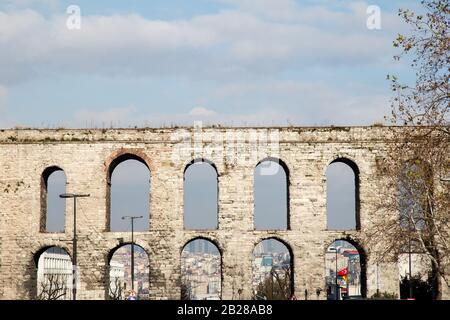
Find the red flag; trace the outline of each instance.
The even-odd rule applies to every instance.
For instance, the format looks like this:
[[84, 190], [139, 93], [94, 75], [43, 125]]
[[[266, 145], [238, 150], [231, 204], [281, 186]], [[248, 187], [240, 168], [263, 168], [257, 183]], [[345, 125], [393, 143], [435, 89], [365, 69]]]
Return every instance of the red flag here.
[[338, 271], [337, 275], [340, 276], [347, 276], [348, 274], [348, 269], [347, 267], [343, 269], [339, 271]]

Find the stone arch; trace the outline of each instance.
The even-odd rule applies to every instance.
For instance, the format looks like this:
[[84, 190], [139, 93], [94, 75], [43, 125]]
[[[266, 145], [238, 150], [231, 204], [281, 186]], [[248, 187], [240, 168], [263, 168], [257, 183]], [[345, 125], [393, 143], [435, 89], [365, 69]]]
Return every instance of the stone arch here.
[[[400, 222], [403, 228], [407, 229], [410, 228], [421, 229], [425, 226], [424, 216], [429, 210], [429, 206], [427, 196], [428, 192], [433, 193], [433, 173], [431, 164], [426, 160], [419, 158], [413, 158], [401, 164], [397, 190], [398, 194], [398, 203], [400, 218]], [[410, 217], [416, 220], [416, 226], [411, 226], [409, 220]], [[411, 212], [413, 213], [413, 216], [411, 217]], [[407, 190], [413, 190], [410, 192]]]
[[224, 252], [224, 251], [218, 240], [214, 238], [207, 236], [203, 236], [200, 235], [192, 237], [183, 244], [181, 245], [179, 249], [179, 253], [181, 254], [183, 250], [187, 245], [196, 240], [204, 240], [213, 244], [218, 250], [221, 256], [223, 256]]
[[[219, 217], [219, 176], [217, 166], [211, 161], [204, 158], [196, 158], [188, 163], [184, 168], [183, 175], [183, 180], [184, 184], [183, 189], [183, 213], [184, 229], [218, 229]], [[205, 164], [212, 169], [210, 174], [208, 176], [206, 183], [209, 184], [215, 183], [215, 194], [209, 199], [205, 199], [204, 205], [206, 204], [208, 211], [212, 211], [207, 216], [203, 216], [202, 222], [208, 226], [196, 227], [200, 224], [187, 223], [187, 220], [191, 218], [195, 213], [199, 214], [197, 209], [191, 207], [193, 204], [186, 198], [193, 196], [192, 194], [187, 194], [192, 191], [188, 181], [186, 179], [186, 173], [196, 164]], [[211, 192], [210, 188], [207, 188], [206, 192]], [[214, 213], [214, 219], [211, 218]], [[215, 174], [214, 178], [211, 174]], [[198, 185], [196, 189], [200, 189]], [[196, 196], [194, 191], [194, 198]], [[191, 182], [195, 184], [195, 181]], [[197, 193], [202, 190], [198, 190]], [[203, 215], [207, 214], [203, 212]], [[208, 221], [213, 220], [215, 221]]]
[[[324, 256], [325, 261], [325, 265], [327, 265], [327, 253], [329, 248], [338, 241], [343, 241], [348, 243], [352, 246], [358, 251], [360, 271], [360, 275], [359, 276], [360, 280], [359, 286], [360, 294], [362, 298], [367, 298], [367, 263], [368, 259], [367, 252], [359, 242], [359, 241], [349, 236], [345, 237], [339, 237], [327, 244], [327, 246], [323, 249], [325, 253]], [[325, 287], [327, 287], [327, 284], [325, 280]]]
[[42, 254], [43, 253], [49, 249], [55, 247], [63, 249], [70, 257], [72, 260], [72, 254], [70, 249], [66, 245], [56, 244], [50, 244], [46, 245], [39, 247], [39, 249], [35, 251], [35, 252], [33, 255], [33, 260], [35, 268], [37, 268], [39, 259]]
[[357, 161], [354, 157], [347, 154], [337, 154], [329, 161], [328, 162], [326, 166], [323, 170], [323, 175], [326, 176], [326, 171], [328, 166], [331, 164], [339, 162], [347, 164], [350, 167], [359, 175], [360, 171], [358, 164], [357, 166]]
[[[289, 299], [294, 294], [295, 290], [295, 279], [294, 254], [292, 248], [289, 243], [282, 239], [276, 236], [270, 236], [258, 238], [258, 240], [254, 242], [253, 249], [251, 253], [252, 265], [252, 292], [256, 295], [256, 290], [260, 282], [261, 284], [261, 276], [265, 279], [269, 275], [268, 270], [260, 270], [264, 268], [258, 268], [258, 264], [255, 260], [256, 256], [260, 255], [262, 254], [257, 252], [258, 246], [262, 246], [266, 241], [275, 241], [279, 246], [281, 245], [287, 252], [289, 259], [287, 266], [284, 261], [280, 264], [275, 267], [277, 268], [282, 267], [281, 269], [284, 273], [279, 273], [280, 278], [283, 279], [283, 277], [289, 277], [288, 281], [289, 281], [288, 287], [281, 290], [285, 295], [283, 299]], [[272, 256], [272, 263], [271, 267], [273, 268], [273, 253]], [[264, 255], [261, 258], [261, 263], [263, 263]], [[273, 276], [271, 276], [272, 280], [273, 282]], [[270, 248], [267, 252], [271, 251]]]
[[[106, 160], [104, 164], [104, 169], [107, 173], [111, 173], [117, 165], [124, 161], [132, 159], [139, 161], [146, 165], [149, 169], [152, 176], [157, 172], [156, 167], [153, 161], [145, 152], [144, 148], [121, 148], [110, 155]], [[110, 174], [107, 175], [110, 177]]]
[[[263, 159], [258, 162], [254, 169], [254, 183], [253, 190], [254, 208], [253, 213], [254, 227], [255, 229], [264, 230], [279, 229], [284, 230], [290, 230], [290, 171], [287, 165], [284, 161], [279, 158], [271, 157], [271, 156]], [[257, 171], [260, 165], [267, 162], [274, 163], [278, 166], [277, 169], [273, 168], [262, 168], [261, 170], [265, 169], [268, 175], [270, 175], [280, 168], [283, 170], [285, 181], [285, 195], [280, 197], [286, 198], [282, 201], [285, 202], [285, 214], [283, 211], [283, 216], [286, 220], [285, 224], [280, 228], [257, 228], [256, 226], [258, 218], [258, 202], [257, 197], [256, 184], [255, 180], [257, 177]]]
[[327, 202], [326, 200], [327, 206], [327, 229], [334, 229], [329, 227], [329, 218], [330, 212], [328, 194], [329, 190], [328, 185], [329, 181], [327, 178], [328, 169], [329, 169], [331, 165], [338, 163], [342, 163], [352, 171], [353, 175], [353, 179], [352, 183], [354, 186], [354, 212], [352, 212], [352, 216], [354, 216], [355, 226], [355, 230], [361, 230], [360, 205], [360, 171], [358, 166], [355, 161], [346, 156], [338, 156], [328, 163], [329, 164], [325, 167], [325, 171], [324, 173], [325, 177], [324, 181], [326, 181], [326, 189], [327, 197], [326, 195]]
[[[207, 289], [206, 294], [213, 299], [221, 299], [223, 286], [223, 252], [217, 241], [203, 236], [198, 236], [187, 241], [180, 249], [180, 271], [181, 299], [200, 299], [199, 293], [202, 294], [205, 290], [205, 284]], [[209, 275], [208, 284], [201, 283], [202, 290], [201, 288], [198, 293], [196, 289], [196, 282], [191, 279], [185, 279], [188, 268], [190, 269], [190, 266], [187, 261], [192, 259], [196, 260], [195, 253], [189, 253], [187, 249], [189, 245], [194, 243], [197, 241], [204, 241], [211, 245], [216, 249], [218, 254], [211, 252], [205, 252], [210, 256], [202, 258], [207, 260], [202, 264], [210, 267], [206, 271]], [[198, 270], [193, 269], [190, 273], [195, 274]]]
[[[130, 241], [124, 241], [126, 242], [121, 242], [115, 246], [107, 252], [105, 260], [107, 264], [109, 264], [114, 254], [121, 248], [128, 245], [130, 245], [133, 243]], [[150, 254], [149, 250], [145, 247], [145, 244], [135, 240], [134, 243], [134, 245], [139, 247], [143, 249], [141, 250], [144, 250], [148, 257], [150, 258]]]
[[196, 163], [206, 163], [210, 165], [216, 172], [218, 178], [219, 176], [219, 171], [217, 167], [214, 162], [206, 158], [196, 158], [186, 163], [183, 169], [183, 174], [185, 174], [186, 170], [192, 165]]
[[[282, 167], [286, 175], [287, 179], [289, 179], [290, 175], [290, 171], [288, 166], [286, 162], [280, 158], [271, 156], [269, 156], [260, 160], [255, 167], [256, 167], [262, 163], [264, 162], [271, 161], [276, 163]], [[287, 182], [289, 185], [289, 180]]]
[[[67, 185], [67, 177], [62, 167], [56, 165], [52, 165], [47, 167], [43, 170], [41, 175], [40, 190], [40, 208], [41, 206], [40, 215], [40, 221], [39, 225], [40, 229], [40, 232], [47, 232], [48, 208], [48, 196], [49, 178], [56, 172], [63, 172], [65, 179], [65, 185]], [[65, 201], [60, 200], [64, 202], [64, 219], [65, 221], [66, 212], [65, 205]]]
[[[105, 260], [107, 268], [106, 277], [106, 290], [105, 294], [107, 299], [125, 299], [126, 296], [131, 287], [131, 264], [128, 269], [128, 264], [131, 257], [128, 257], [128, 250], [129, 248], [131, 253], [131, 246], [134, 245], [135, 255], [135, 277], [134, 281], [137, 286], [135, 288], [138, 298], [148, 299], [150, 292], [150, 254], [143, 244], [139, 244], [136, 242], [123, 242], [117, 245], [106, 254]], [[138, 274], [139, 268], [136, 268], [136, 264], [139, 264], [139, 259], [144, 265], [144, 273]], [[119, 257], [116, 262], [114, 259], [114, 255], [120, 251], [124, 251], [122, 254], [126, 257]], [[145, 256], [143, 259], [139, 257], [142, 252]], [[122, 270], [123, 275], [117, 273], [118, 270]], [[140, 278], [144, 278], [141, 283], [141, 287], [139, 284]], [[115, 261], [114, 267], [110, 264]], [[126, 284], [125, 287], [121, 285]]]
[[[116, 152], [111, 155], [105, 162], [104, 166], [106, 173], [106, 231], [111, 231], [111, 197], [112, 175], [117, 166], [126, 161], [130, 160], [134, 160], [139, 162], [143, 164], [149, 171], [150, 182], [155, 174], [153, 161], [144, 153], [143, 149], [122, 148]], [[151, 203], [151, 186], [150, 184], [148, 195], [148, 202], [149, 200], [148, 209], [148, 221], [150, 221]]]

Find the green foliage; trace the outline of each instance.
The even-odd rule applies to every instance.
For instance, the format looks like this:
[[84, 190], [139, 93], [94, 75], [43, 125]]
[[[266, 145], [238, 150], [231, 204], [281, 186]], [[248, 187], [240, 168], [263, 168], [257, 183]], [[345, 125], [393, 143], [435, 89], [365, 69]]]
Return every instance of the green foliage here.
[[424, 15], [418, 14], [409, 9], [400, 9], [398, 14], [410, 27], [411, 33], [398, 35], [392, 44], [402, 52], [395, 56], [395, 60], [400, 60], [402, 56], [407, 55], [410, 60], [410, 65], [416, 74], [416, 82], [412, 84], [400, 83], [396, 75], [388, 75], [387, 79], [391, 82], [392, 89], [395, 94], [392, 105], [393, 109], [391, 120], [394, 124], [417, 125], [448, 125], [449, 107], [449, 83], [450, 77], [448, 65], [450, 57], [450, 46], [448, 21], [450, 21], [450, 7], [449, 0], [422, 0], [421, 4], [425, 13]]
[[[398, 35], [393, 44], [400, 53], [393, 58], [397, 60], [406, 58], [411, 70], [415, 73], [415, 82], [405, 83], [399, 77], [392, 75], [387, 76], [393, 91], [391, 116], [386, 118], [390, 124], [405, 126], [400, 131], [393, 127], [391, 129], [393, 143], [388, 146], [385, 154], [381, 160], [377, 160], [377, 169], [384, 182], [376, 191], [381, 195], [374, 205], [377, 215], [384, 215], [383, 219], [374, 219], [371, 230], [366, 232], [368, 246], [381, 248], [378, 254], [377, 261], [394, 262], [400, 254], [413, 250], [428, 257], [431, 263], [430, 269], [433, 273], [433, 298], [442, 299], [442, 281], [450, 288], [450, 275], [447, 270], [450, 263], [450, 230], [448, 210], [450, 206], [449, 189], [446, 180], [449, 174], [450, 134], [450, 71], [449, 67], [450, 55], [450, 42], [448, 21], [450, 21], [450, 0], [421, 0], [421, 14], [408, 9], [399, 9], [399, 16], [409, 27], [407, 33]], [[429, 297], [431, 291], [426, 287], [431, 283], [424, 283], [416, 279], [411, 279], [422, 297]], [[401, 297], [409, 296], [409, 285], [404, 284], [409, 280], [402, 279], [401, 283], [402, 291]], [[385, 213], [400, 211], [400, 216], [390, 216]], [[407, 287], [408, 295], [404, 294]]]
[[415, 275], [409, 280], [406, 276], [401, 278], [400, 285], [400, 294], [402, 299], [405, 299], [409, 297], [409, 286], [411, 280], [412, 292], [412, 297], [417, 300], [433, 300], [433, 293], [434, 281], [433, 276], [430, 272], [424, 281], [424, 277], [420, 274]]
[[390, 293], [386, 291], [382, 292], [378, 292], [374, 294], [369, 298], [372, 299], [383, 299], [394, 300], [398, 299], [398, 295], [395, 293]]

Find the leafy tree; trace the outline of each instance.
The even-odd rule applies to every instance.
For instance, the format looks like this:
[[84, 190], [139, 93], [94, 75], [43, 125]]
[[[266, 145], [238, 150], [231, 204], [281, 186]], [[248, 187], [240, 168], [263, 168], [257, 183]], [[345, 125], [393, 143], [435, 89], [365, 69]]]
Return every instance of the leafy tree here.
[[258, 286], [255, 294], [254, 299], [260, 299], [262, 298], [268, 300], [289, 300], [292, 294], [291, 281], [291, 268], [287, 266], [279, 269], [272, 268], [269, 274]]
[[398, 299], [398, 295], [396, 293], [382, 292], [377, 292], [371, 296], [371, 299], [385, 299], [394, 300]]
[[433, 126], [432, 129], [442, 131], [448, 136], [450, 132], [448, 115], [449, 111], [449, 74], [450, 52], [449, 30], [450, 12], [449, 0], [440, 0], [426, 1], [422, 0], [421, 3], [425, 12], [424, 14], [417, 14], [409, 9], [399, 9], [399, 15], [412, 29], [412, 33], [408, 35], [399, 34], [394, 42], [394, 46], [402, 50], [400, 54], [394, 57], [398, 61], [402, 56], [409, 55], [412, 59], [410, 66], [416, 73], [416, 80], [414, 85], [402, 84], [396, 76], [389, 76], [395, 96], [393, 100], [391, 122], [407, 125]]
[[401, 253], [413, 252], [422, 254], [423, 258], [431, 262], [431, 267], [434, 299], [441, 299], [443, 282], [449, 288], [450, 247], [449, 186], [447, 180], [450, 175], [450, 163], [448, 155], [450, 154], [449, 91], [449, 74], [450, 52], [449, 31], [450, 11], [449, 0], [421, 1], [424, 14], [418, 14], [408, 9], [399, 9], [399, 15], [413, 29], [409, 35], [399, 35], [394, 42], [394, 46], [401, 49], [401, 53], [394, 58], [398, 60], [406, 56], [411, 57], [411, 68], [416, 72], [416, 82], [412, 85], [402, 84], [396, 76], [389, 76], [394, 94], [392, 102], [392, 115], [386, 119], [393, 125], [404, 125], [401, 129], [392, 126], [389, 133], [393, 143], [389, 144], [378, 159], [377, 171], [381, 182], [374, 191], [377, 195], [374, 205], [375, 213], [371, 218], [371, 231], [367, 233], [367, 241], [378, 261], [396, 261]]
[[433, 276], [430, 272], [427, 279], [423, 281], [423, 275], [419, 274], [412, 276], [410, 281], [407, 276], [403, 277], [400, 282], [400, 296], [403, 300], [409, 297], [410, 284], [411, 285], [414, 299], [419, 300], [431, 300], [433, 297]]

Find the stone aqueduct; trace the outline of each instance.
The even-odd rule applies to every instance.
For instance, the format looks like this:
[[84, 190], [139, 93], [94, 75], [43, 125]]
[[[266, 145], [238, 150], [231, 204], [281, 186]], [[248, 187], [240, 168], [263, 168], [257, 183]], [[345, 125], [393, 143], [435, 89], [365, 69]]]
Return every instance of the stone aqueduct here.
[[[382, 271], [377, 274], [375, 264], [367, 248], [359, 244], [371, 212], [370, 200], [377, 196], [374, 186], [376, 160], [389, 140], [387, 127], [291, 127], [287, 128], [217, 128], [115, 129], [20, 129], [0, 130], [0, 299], [30, 299], [36, 295], [37, 255], [50, 246], [62, 247], [72, 254], [73, 202], [67, 201], [65, 233], [50, 233], [42, 231], [42, 176], [47, 167], [57, 166], [64, 169], [67, 179], [67, 192], [87, 192], [92, 196], [79, 201], [77, 219], [79, 284], [78, 299], [105, 299], [107, 295], [109, 258], [112, 250], [129, 240], [129, 232], [109, 232], [109, 192], [108, 183], [110, 168], [122, 160], [134, 158], [145, 162], [151, 172], [150, 226], [148, 231], [135, 233], [135, 242], [147, 251], [150, 261], [150, 299], [180, 299], [180, 254], [185, 244], [196, 238], [207, 238], [216, 244], [222, 255], [222, 298], [227, 299], [244, 298], [250, 298], [252, 294], [251, 280], [252, 276], [251, 262], [254, 246], [263, 239], [278, 238], [290, 248], [293, 261], [295, 294], [302, 298], [306, 288], [310, 293], [310, 298], [316, 298], [316, 289], [325, 287], [325, 249], [336, 239], [350, 239], [358, 248], [361, 253], [363, 292], [369, 296], [377, 290], [398, 293], [398, 266], [393, 264], [381, 266]], [[289, 226], [287, 230], [256, 231], [253, 222], [253, 172], [259, 158], [274, 157], [281, 159], [289, 170]], [[183, 226], [183, 173], [187, 164], [197, 158], [206, 158], [214, 164], [218, 172], [218, 228], [214, 230], [185, 230]], [[325, 170], [332, 161], [340, 158], [349, 159], [357, 165], [359, 172], [359, 229], [352, 231], [338, 231], [326, 230], [326, 195]], [[256, 154], [251, 142], [255, 134], [263, 139]], [[319, 298], [326, 298], [324, 292]], [[271, 137], [276, 136], [277, 144]]]

